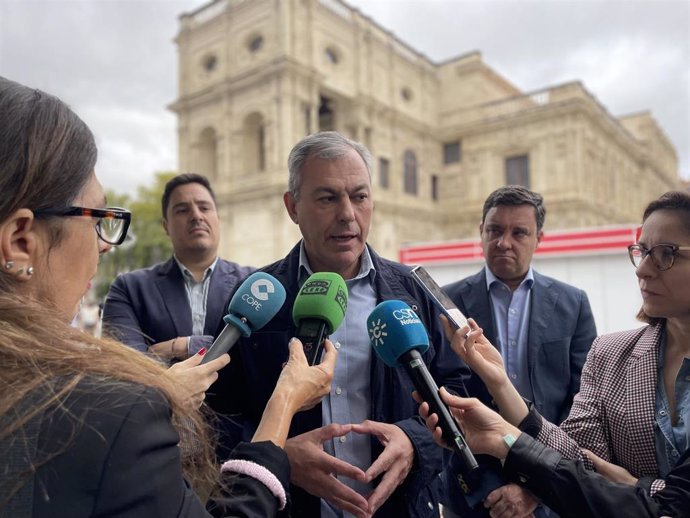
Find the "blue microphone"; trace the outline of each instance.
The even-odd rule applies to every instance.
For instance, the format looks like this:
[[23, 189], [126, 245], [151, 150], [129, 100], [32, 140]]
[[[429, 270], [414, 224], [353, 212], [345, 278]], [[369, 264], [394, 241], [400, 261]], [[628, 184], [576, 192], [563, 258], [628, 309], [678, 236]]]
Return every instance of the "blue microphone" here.
[[202, 360], [201, 365], [207, 363], [228, 352], [241, 336], [248, 337], [255, 331], [268, 323], [277, 313], [285, 302], [286, 296], [285, 288], [279, 281], [269, 274], [262, 272], [255, 272], [245, 279], [233, 296], [228, 307], [228, 314], [224, 316], [225, 327], [212, 344]]
[[397, 300], [388, 300], [377, 305], [367, 319], [367, 327], [372, 347], [383, 362], [390, 367], [403, 366], [422, 399], [429, 404], [431, 413], [435, 413], [439, 418], [438, 426], [441, 428], [444, 440], [453, 450], [461, 464], [461, 471], [468, 476], [479, 467], [463, 436], [452, 417], [448, 408], [442, 401], [439, 395], [439, 389], [428, 370], [420, 355], [430, 347], [427, 332], [416, 313], [404, 302]]

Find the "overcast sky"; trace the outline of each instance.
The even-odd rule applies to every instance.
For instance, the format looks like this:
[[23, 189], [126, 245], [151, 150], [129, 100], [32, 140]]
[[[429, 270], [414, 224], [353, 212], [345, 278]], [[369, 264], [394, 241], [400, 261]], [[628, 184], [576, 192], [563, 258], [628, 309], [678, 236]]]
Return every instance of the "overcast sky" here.
[[[690, 178], [690, 2], [686, 0], [533, 0], [351, 0], [347, 1], [435, 62], [479, 49], [486, 63], [522, 90], [527, 92], [573, 80], [580, 80], [614, 116], [650, 110], [678, 151], [682, 175]], [[178, 15], [204, 5], [203, 1], [173, 0], [0, 0], [0, 75], [60, 96], [93, 128], [99, 147], [98, 174], [105, 186], [120, 192], [134, 193], [138, 184], [148, 184], [156, 171], [177, 169], [176, 119], [165, 107], [177, 97], [177, 56], [173, 40], [178, 30]]]

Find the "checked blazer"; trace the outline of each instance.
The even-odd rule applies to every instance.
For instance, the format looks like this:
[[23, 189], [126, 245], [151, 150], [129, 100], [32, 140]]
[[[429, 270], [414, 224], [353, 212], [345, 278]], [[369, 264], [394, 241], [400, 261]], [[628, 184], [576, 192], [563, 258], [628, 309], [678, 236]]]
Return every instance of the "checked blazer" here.
[[[561, 452], [565, 457], [582, 459], [589, 470], [594, 468], [579, 448], [589, 449], [601, 458], [626, 468], [634, 477], [659, 477], [655, 453], [654, 414], [659, 344], [664, 324], [659, 323], [634, 330], [603, 335], [594, 341], [582, 371], [580, 393], [576, 395], [568, 418], [558, 427], [544, 419], [537, 439]], [[664, 481], [659, 479], [652, 482], [651, 487], [652, 492], [664, 487]]]

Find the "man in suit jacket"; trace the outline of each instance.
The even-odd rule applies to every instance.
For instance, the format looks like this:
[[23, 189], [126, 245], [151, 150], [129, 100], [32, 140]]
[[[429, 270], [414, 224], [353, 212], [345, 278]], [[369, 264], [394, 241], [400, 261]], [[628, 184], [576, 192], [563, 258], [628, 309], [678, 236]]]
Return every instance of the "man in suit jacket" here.
[[[488, 197], [484, 204], [480, 232], [486, 265], [479, 273], [445, 287], [446, 292], [464, 314], [475, 319], [488, 339], [500, 350], [509, 376], [522, 396], [534, 402], [536, 408], [546, 419], [557, 424], [566, 418], [580, 386], [580, 374], [590, 347], [596, 335], [596, 328], [589, 302], [584, 291], [534, 271], [531, 266], [532, 256], [542, 238], [545, 213], [542, 196], [523, 187], [511, 185], [499, 188]], [[484, 385], [469, 390], [475, 394], [483, 394], [490, 400]]]
[[214, 193], [206, 177], [195, 174], [182, 174], [173, 178], [166, 184], [162, 198], [163, 226], [172, 243], [174, 255], [166, 262], [118, 276], [112, 284], [105, 302], [103, 314], [104, 331], [141, 352], [150, 352], [170, 360], [185, 359], [212, 343], [214, 333], [226, 310], [225, 302], [241, 280], [254, 270], [250, 267], [242, 267], [235, 263], [223, 260], [217, 256], [220, 234], [220, 222], [216, 209]]

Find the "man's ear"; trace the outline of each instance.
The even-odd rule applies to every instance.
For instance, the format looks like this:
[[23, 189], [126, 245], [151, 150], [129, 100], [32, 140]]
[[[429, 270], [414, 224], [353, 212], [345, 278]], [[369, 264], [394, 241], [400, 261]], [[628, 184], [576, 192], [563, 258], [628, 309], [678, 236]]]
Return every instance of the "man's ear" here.
[[162, 224], [162, 225], [167, 236], [169, 237], [170, 234], [169, 233], [167, 220], [164, 218], [161, 220]]
[[541, 230], [537, 232], [537, 246], [539, 245], [544, 235], [544, 234], [543, 230]]
[[297, 202], [292, 194], [289, 191], [284, 193], [283, 200], [287, 211], [290, 217], [295, 224], [298, 224], [298, 217], [296, 207]]
[[480, 237], [480, 239], [483, 233], [483, 223], [482, 221], [479, 225], [479, 229]]
[[23, 208], [16, 211], [7, 218], [0, 226], [0, 259], [3, 265], [11, 261], [19, 267], [25, 267], [30, 266], [36, 262], [37, 240], [34, 215], [31, 210]]

